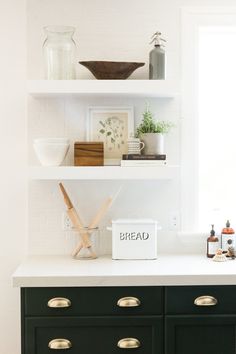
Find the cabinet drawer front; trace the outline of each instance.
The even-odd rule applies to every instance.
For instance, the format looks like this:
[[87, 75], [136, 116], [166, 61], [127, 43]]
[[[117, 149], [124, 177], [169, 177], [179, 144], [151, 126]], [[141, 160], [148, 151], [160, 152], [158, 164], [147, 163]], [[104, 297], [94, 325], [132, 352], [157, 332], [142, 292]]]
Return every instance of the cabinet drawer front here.
[[[61, 354], [68, 351], [71, 354], [110, 354], [121, 353], [131, 349], [133, 353], [146, 354], [163, 354], [163, 319], [160, 317], [139, 318], [141, 317], [131, 318], [126, 318], [122, 317], [113, 319], [99, 317], [94, 319], [83, 318], [79, 319], [71, 318], [59, 318], [55, 319], [49, 318], [40, 319], [28, 318], [25, 323], [25, 354], [44, 353], [42, 354], [56, 353], [59, 348]], [[50, 350], [49, 346], [53, 347]]]
[[176, 287], [166, 287], [166, 298], [165, 300], [166, 304], [166, 313], [169, 314], [236, 314], [236, 286], [180, 286]]
[[91, 288], [88, 287], [84, 288], [27, 288], [23, 289], [22, 293], [25, 311], [26, 316], [53, 316], [94, 315], [147, 315], [152, 314], [154, 315], [163, 313], [163, 291], [162, 287], [117, 287]]

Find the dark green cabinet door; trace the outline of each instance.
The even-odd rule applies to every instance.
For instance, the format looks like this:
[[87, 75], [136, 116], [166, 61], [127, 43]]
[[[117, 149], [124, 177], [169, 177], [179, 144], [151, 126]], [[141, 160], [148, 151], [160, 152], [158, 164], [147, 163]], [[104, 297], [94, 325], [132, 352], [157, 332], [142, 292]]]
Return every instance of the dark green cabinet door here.
[[166, 354], [236, 354], [236, 316], [224, 315], [213, 316], [207, 315], [209, 316], [166, 316], [165, 323], [166, 330], [165, 333], [165, 342]]
[[58, 343], [59, 339], [72, 346], [68, 349], [60, 349], [60, 353], [77, 354], [120, 354], [125, 353], [127, 349], [118, 348], [118, 342], [122, 340], [127, 344], [127, 338], [133, 338], [141, 345], [136, 348], [128, 349], [134, 354], [163, 354], [163, 318], [160, 316], [145, 316], [143, 317], [125, 317], [113, 318], [105, 317], [87, 318], [89, 317], [75, 318], [70, 317], [62, 318], [26, 318], [25, 323], [25, 354], [50, 354], [57, 351], [49, 348], [49, 343], [53, 341]]

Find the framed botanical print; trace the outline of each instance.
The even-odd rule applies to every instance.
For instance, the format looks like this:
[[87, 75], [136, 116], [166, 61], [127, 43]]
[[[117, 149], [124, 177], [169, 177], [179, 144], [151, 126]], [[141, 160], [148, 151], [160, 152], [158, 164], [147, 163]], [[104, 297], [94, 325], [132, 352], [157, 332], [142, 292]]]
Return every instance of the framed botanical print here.
[[96, 141], [104, 143], [104, 165], [120, 165], [120, 161], [122, 158], [122, 154], [126, 154], [128, 149], [127, 146], [127, 139], [131, 137], [134, 133], [134, 120], [133, 107], [89, 107], [88, 113], [87, 141]]

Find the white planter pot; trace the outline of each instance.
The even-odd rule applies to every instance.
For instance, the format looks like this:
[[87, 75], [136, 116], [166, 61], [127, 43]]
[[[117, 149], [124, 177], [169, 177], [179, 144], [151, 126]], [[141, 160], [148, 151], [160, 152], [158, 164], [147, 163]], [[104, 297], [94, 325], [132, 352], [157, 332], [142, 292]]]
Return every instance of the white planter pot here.
[[143, 141], [145, 145], [144, 150], [144, 154], [164, 154], [164, 135], [161, 133], [146, 133], [141, 136], [141, 140]]

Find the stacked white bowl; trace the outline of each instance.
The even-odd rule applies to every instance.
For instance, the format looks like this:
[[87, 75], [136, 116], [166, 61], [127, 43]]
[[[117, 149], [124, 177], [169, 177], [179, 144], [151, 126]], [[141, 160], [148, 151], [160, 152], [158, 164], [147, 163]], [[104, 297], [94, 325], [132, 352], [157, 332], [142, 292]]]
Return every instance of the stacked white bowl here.
[[68, 138], [37, 138], [39, 139], [34, 139], [34, 143], [33, 144], [34, 150], [39, 161], [43, 166], [60, 166], [65, 158], [70, 146]]

